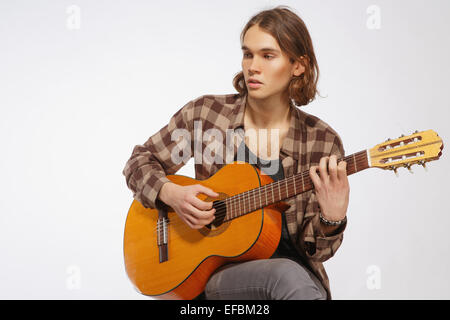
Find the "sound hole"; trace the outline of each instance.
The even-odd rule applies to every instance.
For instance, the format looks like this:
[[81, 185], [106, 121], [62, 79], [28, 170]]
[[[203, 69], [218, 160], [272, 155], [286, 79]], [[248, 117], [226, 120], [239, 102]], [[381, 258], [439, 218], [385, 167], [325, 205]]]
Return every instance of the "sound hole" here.
[[[224, 222], [226, 215], [226, 203], [222, 200], [227, 198], [228, 195], [219, 191], [219, 195], [213, 202], [213, 206], [216, 210], [215, 215], [215, 220], [211, 223], [198, 230], [205, 236], [215, 236], [224, 232], [228, 227], [231, 222], [231, 220]], [[209, 197], [205, 199], [205, 201], [210, 201], [214, 199]]]
[[226, 216], [226, 205], [224, 201], [220, 200], [215, 200], [217, 201], [213, 201], [213, 208], [217, 209], [215, 214], [216, 218], [212, 221], [212, 223], [205, 226], [207, 228], [212, 230], [217, 228], [222, 225], [224, 220]]

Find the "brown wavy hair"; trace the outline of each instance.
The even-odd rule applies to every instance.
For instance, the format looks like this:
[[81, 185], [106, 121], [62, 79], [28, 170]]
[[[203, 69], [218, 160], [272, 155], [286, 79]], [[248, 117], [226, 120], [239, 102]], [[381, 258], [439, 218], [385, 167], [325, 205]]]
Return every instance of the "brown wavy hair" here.
[[[270, 34], [276, 39], [282, 51], [286, 53], [290, 59], [291, 64], [296, 60], [300, 60], [306, 71], [299, 76], [294, 76], [289, 84], [288, 89], [289, 98], [298, 106], [306, 105], [314, 100], [316, 93], [318, 93], [317, 86], [319, 70], [310, 35], [303, 20], [287, 6], [282, 5], [274, 8], [261, 11], [252, 17], [247, 23], [242, 31], [240, 36], [241, 44], [248, 29], [256, 25]], [[238, 92], [240, 96], [246, 95], [248, 90], [245, 84], [244, 73], [241, 71], [234, 76], [233, 85]]]

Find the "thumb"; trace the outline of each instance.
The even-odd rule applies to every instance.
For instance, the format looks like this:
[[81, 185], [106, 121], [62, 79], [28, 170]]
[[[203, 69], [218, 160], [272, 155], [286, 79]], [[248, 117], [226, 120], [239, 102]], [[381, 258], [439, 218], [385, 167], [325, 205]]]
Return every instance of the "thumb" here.
[[215, 192], [211, 189], [202, 185], [198, 184], [197, 191], [205, 194], [211, 197], [215, 197], [219, 196], [219, 194]]

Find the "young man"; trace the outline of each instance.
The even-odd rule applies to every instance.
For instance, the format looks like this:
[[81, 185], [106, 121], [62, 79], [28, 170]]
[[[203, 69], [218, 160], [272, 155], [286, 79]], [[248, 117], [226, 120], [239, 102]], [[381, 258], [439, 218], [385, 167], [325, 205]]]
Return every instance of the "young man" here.
[[[203, 132], [213, 128], [225, 136], [227, 130], [239, 130], [256, 132], [257, 139], [248, 139], [244, 136], [241, 144], [234, 147], [234, 156], [226, 160], [241, 160], [240, 155], [244, 154], [245, 161], [253, 160], [260, 169], [276, 180], [308, 170], [315, 189], [286, 200], [290, 207], [283, 215], [282, 235], [279, 246], [271, 258], [230, 264], [218, 269], [210, 278], [205, 289], [205, 298], [210, 299], [331, 299], [328, 279], [322, 263], [334, 255], [341, 243], [346, 225], [346, 215], [349, 199], [349, 185], [346, 173], [346, 162], [336, 160], [345, 156], [340, 136], [328, 125], [318, 118], [302, 111], [294, 105], [304, 105], [315, 99], [318, 69], [310, 36], [302, 20], [294, 13], [285, 7], [280, 7], [260, 12], [247, 23], [241, 35], [241, 41], [243, 53], [242, 70], [234, 79], [234, 85], [239, 94], [205, 95], [189, 102], [172, 117], [167, 125], [141, 145], [137, 145], [123, 172], [135, 198], [145, 206], [155, 208], [160, 200], [170, 206], [189, 227], [199, 229], [213, 221], [215, 211], [212, 207], [212, 202], [201, 201], [196, 195], [203, 193], [211, 197], [218, 197], [216, 192], [202, 185], [180, 186], [167, 179], [165, 174], [173, 174], [186, 162], [174, 161], [173, 153], [178, 143], [172, 140], [172, 133], [178, 129], [188, 130], [192, 136], [191, 153], [197, 159], [203, 159], [203, 153], [211, 151], [205, 141], [198, 141], [193, 133], [201, 123]], [[196, 180], [207, 179], [225, 165], [225, 161], [195, 161]], [[217, 153], [214, 159], [224, 160]], [[201, 150], [202, 154], [194, 154], [195, 150]]]

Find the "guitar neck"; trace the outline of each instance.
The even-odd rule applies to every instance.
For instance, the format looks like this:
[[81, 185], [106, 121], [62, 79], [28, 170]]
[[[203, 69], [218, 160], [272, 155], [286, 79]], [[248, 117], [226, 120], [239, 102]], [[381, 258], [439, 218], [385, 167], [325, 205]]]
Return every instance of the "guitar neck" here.
[[[283, 200], [308, 191], [315, 188], [308, 170], [257, 188], [252, 189], [245, 192], [234, 195], [224, 200], [227, 208], [227, 214], [225, 220], [230, 220]], [[338, 164], [342, 159], [347, 162], [347, 176], [371, 167], [370, 166], [367, 155], [369, 150], [364, 150], [342, 158], [337, 159]]]

